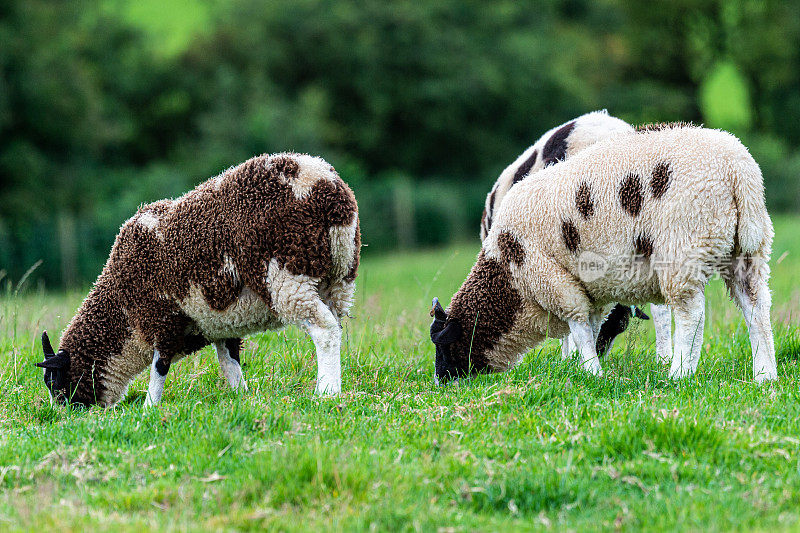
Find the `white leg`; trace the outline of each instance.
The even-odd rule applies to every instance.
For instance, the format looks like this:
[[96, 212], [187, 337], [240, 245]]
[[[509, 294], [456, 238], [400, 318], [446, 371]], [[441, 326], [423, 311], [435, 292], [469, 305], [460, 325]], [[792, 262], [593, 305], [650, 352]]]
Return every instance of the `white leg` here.
[[616, 304], [610, 304], [603, 308], [602, 308], [590, 314], [589, 321], [591, 327], [594, 340], [596, 345], [599, 336], [600, 330], [608, 315]]
[[[223, 375], [233, 389], [238, 389], [240, 386], [245, 393], [248, 389], [243, 376], [238, 356], [238, 339], [228, 339], [214, 342], [214, 347], [218, 358], [221, 371]], [[236, 343], [236, 345], [229, 347], [229, 343]], [[234, 353], [230, 352], [232, 347]]]
[[704, 293], [700, 291], [692, 297], [673, 306], [675, 318], [675, 333], [674, 352], [669, 373], [670, 378], [677, 379], [693, 375], [699, 362], [703, 338], [705, 303]]
[[671, 340], [672, 328], [672, 315], [670, 307], [667, 305], [650, 304], [650, 309], [655, 328], [656, 340], [656, 350], [659, 362], [662, 364], [667, 364], [671, 362], [672, 358], [672, 344]]
[[566, 360], [570, 358], [573, 354], [575, 350], [575, 345], [572, 339], [571, 335], [568, 334], [561, 338], [562, 352], [562, 360]]
[[582, 323], [570, 320], [568, 322], [573, 340], [574, 340], [581, 358], [581, 363], [584, 369], [594, 375], [602, 376], [603, 372], [595, 350], [595, 338], [592, 327], [589, 323]]
[[318, 394], [334, 395], [341, 392], [341, 363], [340, 358], [341, 330], [338, 324], [338, 320], [330, 310], [323, 302], [319, 301], [316, 307], [315, 317], [302, 324], [303, 327], [311, 337], [316, 347], [318, 367], [317, 386], [316, 390]]
[[150, 377], [148, 390], [144, 405], [145, 408], [157, 405], [160, 401], [162, 396], [167, 373], [170, 365], [166, 360], [160, 358], [159, 350], [154, 350], [153, 358], [150, 370]]
[[747, 295], [743, 289], [737, 285], [734, 289], [734, 297], [744, 316], [749, 332], [753, 361], [753, 374], [756, 382], [778, 379], [773, 334], [771, 328], [770, 310], [771, 298], [766, 282], [757, 282], [755, 288], [755, 293], [752, 297]]

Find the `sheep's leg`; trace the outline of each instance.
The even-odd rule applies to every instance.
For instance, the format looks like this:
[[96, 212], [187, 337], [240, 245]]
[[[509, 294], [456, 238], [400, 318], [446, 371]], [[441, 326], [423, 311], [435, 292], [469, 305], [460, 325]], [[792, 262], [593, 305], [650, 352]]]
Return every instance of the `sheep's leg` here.
[[693, 296], [681, 300], [672, 307], [675, 315], [675, 345], [669, 377], [675, 379], [693, 375], [699, 362], [703, 338], [703, 334], [705, 310], [705, 298], [702, 289]]
[[589, 322], [585, 323], [572, 320], [568, 321], [572, 337], [576, 344], [581, 358], [581, 363], [584, 369], [596, 376], [602, 376], [603, 372], [595, 350], [595, 335], [592, 327]]
[[562, 348], [562, 360], [566, 360], [570, 358], [573, 354], [575, 350], [575, 346], [572, 340], [572, 336], [568, 334], [561, 338]]
[[602, 326], [604, 323], [611, 310], [616, 304], [610, 304], [602, 308], [592, 312], [589, 318], [589, 322], [592, 329], [593, 337], [596, 345], [598, 340]]
[[144, 403], [144, 407], [150, 407], [156, 405], [160, 402], [162, 396], [167, 373], [170, 367], [170, 359], [161, 356], [157, 349], [155, 349], [150, 370], [150, 377], [147, 395]]
[[245, 392], [248, 390], [247, 385], [243, 377], [239, 356], [241, 339], [236, 338], [232, 338], [214, 342], [214, 347], [219, 361], [221, 372], [233, 389], [241, 388]]
[[749, 272], [743, 275], [747, 278], [739, 278], [735, 280], [731, 287], [732, 294], [743, 315], [748, 328], [751, 345], [753, 364], [753, 374], [756, 382], [778, 379], [774, 343], [770, 317], [771, 297], [765, 277], [757, 272]]
[[316, 347], [318, 367], [317, 385], [316, 390], [318, 394], [334, 395], [341, 392], [341, 363], [340, 359], [341, 331], [336, 316], [322, 301], [318, 301], [314, 309], [313, 316], [301, 324], [311, 337]]
[[671, 337], [672, 323], [672, 315], [670, 307], [666, 305], [651, 304], [650, 308], [655, 328], [656, 342], [656, 350], [659, 362], [662, 364], [668, 364], [672, 359], [672, 341]]

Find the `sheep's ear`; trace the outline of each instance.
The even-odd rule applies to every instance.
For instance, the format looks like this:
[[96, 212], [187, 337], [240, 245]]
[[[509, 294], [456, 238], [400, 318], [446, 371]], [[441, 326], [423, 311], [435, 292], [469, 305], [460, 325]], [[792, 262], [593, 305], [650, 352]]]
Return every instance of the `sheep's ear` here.
[[55, 354], [46, 331], [44, 331], [42, 335], [42, 346], [44, 355], [46, 359], [55, 355]]
[[435, 319], [443, 321], [447, 319], [447, 315], [445, 311], [439, 302], [438, 298], [433, 298], [432, 307], [430, 312], [430, 316], [434, 317]]
[[634, 306], [633, 309], [633, 316], [643, 320], [650, 320], [650, 317], [646, 314], [639, 308]]
[[42, 368], [57, 369], [68, 369], [70, 364], [70, 359], [68, 354], [65, 350], [61, 350], [56, 354], [45, 358], [45, 361], [39, 363], [35, 363], [35, 366]]
[[441, 331], [431, 334], [431, 339], [434, 344], [450, 344], [455, 342], [460, 338], [462, 331], [460, 324], [457, 320], [451, 320]]

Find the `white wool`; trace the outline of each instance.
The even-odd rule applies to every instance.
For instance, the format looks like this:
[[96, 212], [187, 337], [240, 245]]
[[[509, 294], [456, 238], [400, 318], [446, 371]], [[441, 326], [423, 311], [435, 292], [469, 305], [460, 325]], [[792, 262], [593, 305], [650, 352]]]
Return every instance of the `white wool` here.
[[290, 185], [294, 194], [297, 199], [301, 199], [307, 196], [317, 181], [322, 180], [333, 181], [336, 177], [331, 165], [321, 158], [312, 156], [305, 154], [296, 154], [292, 157], [299, 163], [300, 167], [297, 176], [290, 180], [282, 179]]
[[489, 230], [487, 216], [491, 214], [495, 216], [504, 198], [512, 186], [514, 177], [518, 170], [532, 155], [535, 150], [538, 156], [527, 175], [531, 175], [544, 167], [543, 150], [544, 146], [554, 133], [571, 122], [575, 123], [568, 139], [565, 159], [569, 158], [596, 142], [621, 133], [629, 133], [634, 131], [632, 126], [602, 110], [588, 113], [580, 116], [573, 120], [552, 128], [544, 134], [501, 173], [486, 199], [485, 212], [481, 227], [481, 240], [485, 239]]
[[[562, 323], [549, 331], [552, 336], [566, 332], [568, 321], [589, 326], [590, 316], [608, 303], [642, 304], [646, 302], [666, 303], [676, 309], [676, 342], [672, 376], [677, 377], [693, 372], [699, 357], [699, 346], [690, 345], [678, 332], [688, 337], [687, 325], [698, 321], [697, 298], [701, 298], [710, 273], [686, 265], [719, 264], [728, 269], [732, 254], [748, 254], [757, 265], [753, 279], [755, 303], [744, 304], [745, 296], [737, 297], [740, 307], [757, 308], [761, 314], [757, 327], [760, 337], [759, 370], [768, 378], [775, 378], [774, 349], [769, 331], [768, 267], [773, 231], [764, 203], [763, 180], [758, 166], [743, 145], [731, 133], [693, 127], [684, 127], [657, 131], [616, 135], [595, 144], [559, 164], [540, 170], [512, 188], [502, 203], [483, 247], [488, 258], [502, 258], [497, 241], [503, 231], [514, 235], [524, 250], [524, 264], [511, 270], [514, 287], [523, 298], [523, 313], [551, 313]], [[653, 241], [653, 257], [641, 260], [641, 277], [619, 276], [628, 266], [611, 267], [597, 278], [583, 276], [579, 266], [580, 254], [591, 254], [608, 259], [632, 257], [635, 240], [643, 234]], [[643, 200], [640, 212], [634, 217], [623, 209], [619, 194], [621, 183], [630, 173], [640, 176]], [[672, 171], [666, 192], [659, 199], [653, 196], [650, 186], [653, 169], [661, 163], [667, 163]], [[545, 333], [541, 326], [543, 318], [516, 321], [510, 339], [535, 338]], [[586, 220], [576, 210], [576, 192], [584, 182], [590, 189], [595, 213]], [[581, 241], [575, 254], [566, 248], [561, 227], [566, 220], [574, 224]], [[514, 360], [518, 353], [508, 353], [506, 359]], [[731, 291], [740, 290], [743, 285], [740, 281]], [[497, 351], [507, 342], [501, 338]], [[587, 330], [578, 328], [579, 336]]]

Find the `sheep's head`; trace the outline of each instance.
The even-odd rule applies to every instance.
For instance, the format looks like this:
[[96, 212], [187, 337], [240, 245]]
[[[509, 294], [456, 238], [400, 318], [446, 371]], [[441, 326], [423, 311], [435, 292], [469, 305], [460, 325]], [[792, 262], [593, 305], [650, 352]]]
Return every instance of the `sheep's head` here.
[[458, 319], [450, 319], [438, 300], [438, 298], [434, 298], [430, 314], [434, 319], [430, 329], [431, 339], [435, 346], [436, 353], [435, 360], [435, 383], [442, 385], [453, 379], [467, 374], [467, 371], [457, 364], [458, 358], [454, 356], [453, 351], [462, 335], [463, 330]]
[[64, 350], [60, 350], [56, 354], [53, 349], [46, 331], [42, 335], [42, 344], [45, 360], [39, 363], [35, 363], [36, 366], [44, 369], [44, 381], [52, 397], [62, 403], [66, 401], [68, 394], [70, 358], [68, 353]]
[[44, 381], [52, 398], [60, 403], [87, 407], [98, 402], [90, 392], [82, 390], [87, 387], [78, 387], [77, 380], [71, 380], [71, 356], [67, 350], [61, 349], [55, 353], [45, 331], [42, 335], [42, 346], [45, 360], [34, 365], [44, 369]]
[[617, 304], [613, 309], [606, 319], [601, 328], [596, 343], [596, 353], [603, 357], [610, 349], [616, 337], [627, 329], [631, 318], [634, 317], [644, 320], [649, 320], [649, 316], [636, 306], [632, 308], [626, 305]]

